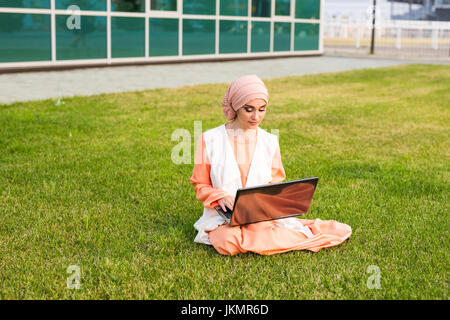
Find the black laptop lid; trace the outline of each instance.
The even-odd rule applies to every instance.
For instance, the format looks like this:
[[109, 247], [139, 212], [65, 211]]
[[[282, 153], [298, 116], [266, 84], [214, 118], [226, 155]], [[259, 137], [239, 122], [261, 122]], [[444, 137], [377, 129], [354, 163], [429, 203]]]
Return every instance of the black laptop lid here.
[[317, 177], [288, 181], [279, 183], [238, 189], [236, 194], [236, 198], [233, 209], [230, 225], [234, 226], [264, 221], [284, 218], [302, 215], [308, 212], [318, 180]]

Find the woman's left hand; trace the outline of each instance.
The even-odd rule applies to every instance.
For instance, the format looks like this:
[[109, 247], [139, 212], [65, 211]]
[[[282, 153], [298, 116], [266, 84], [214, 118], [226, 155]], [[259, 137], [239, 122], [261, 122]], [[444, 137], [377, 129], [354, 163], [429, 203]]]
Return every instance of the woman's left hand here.
[[223, 211], [228, 211], [227, 208], [231, 209], [230, 210], [230, 212], [233, 208], [234, 204], [234, 200], [235, 200], [233, 196], [229, 195], [226, 196], [218, 200], [219, 205], [220, 205]]

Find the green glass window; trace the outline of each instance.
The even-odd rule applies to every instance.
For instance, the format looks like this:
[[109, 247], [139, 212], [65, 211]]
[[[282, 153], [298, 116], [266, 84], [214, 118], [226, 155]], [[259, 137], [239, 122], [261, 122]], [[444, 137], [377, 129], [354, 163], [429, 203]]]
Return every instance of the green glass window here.
[[50, 7], [50, 0], [0, 0], [0, 7], [22, 8], [34, 8], [49, 9]]
[[216, 0], [183, 0], [183, 13], [186, 14], [194, 14], [215, 15], [216, 13]]
[[291, 5], [290, 0], [276, 0], [275, 5], [275, 15], [284, 16], [290, 16], [290, 7]]
[[219, 53], [243, 53], [247, 52], [247, 29], [248, 21], [241, 21], [221, 20], [220, 25], [219, 32], [220, 30], [219, 41]]
[[73, 25], [73, 17], [68, 15], [56, 15], [56, 60], [81, 59], [90, 59], [107, 58], [106, 17], [96, 16], [80, 16], [80, 29]]
[[184, 19], [183, 20], [183, 55], [196, 54], [215, 54], [215, 20]]
[[125, 17], [111, 17], [111, 55], [113, 58], [126, 57], [145, 57], [145, 18]]
[[145, 0], [111, 0], [111, 11], [132, 12], [145, 12]]
[[260, 22], [253, 21], [251, 24], [251, 52], [270, 52], [270, 22]]
[[252, 16], [255, 17], [270, 17], [271, 15], [271, 0], [252, 0]]
[[235, 16], [248, 16], [248, 1], [246, 0], [221, 0], [220, 3], [220, 15]]
[[291, 23], [287, 22], [275, 22], [274, 25], [274, 45], [273, 50], [276, 51], [289, 51], [290, 47]]
[[151, 6], [150, 4], [151, 10], [157, 10], [176, 11], [177, 9], [177, 0], [151, 0]]
[[51, 38], [50, 15], [38, 14], [26, 14], [4, 13], [0, 13], [0, 62], [38, 61], [47, 60], [51, 60]]
[[106, 11], [106, 0], [55, 0], [55, 5], [56, 9], [61, 9], [65, 10], [72, 5], [76, 5], [81, 9], [79, 10], [96, 11]]
[[320, 0], [296, 0], [295, 11], [295, 18], [310, 19], [320, 19]]
[[319, 24], [305, 23], [295, 23], [294, 42], [294, 51], [303, 50], [319, 50]]
[[163, 56], [178, 55], [179, 48], [178, 44], [179, 34], [179, 19], [161, 18], [150, 18], [149, 31], [149, 56]]

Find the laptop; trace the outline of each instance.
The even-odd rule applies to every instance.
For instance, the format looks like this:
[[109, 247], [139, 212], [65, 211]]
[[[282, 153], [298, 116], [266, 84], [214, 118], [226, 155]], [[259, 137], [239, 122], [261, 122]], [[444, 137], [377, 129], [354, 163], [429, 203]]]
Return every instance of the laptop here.
[[307, 213], [310, 207], [314, 192], [318, 181], [318, 177], [308, 178], [263, 185], [245, 188], [239, 188], [236, 193], [235, 201], [232, 210], [223, 211], [220, 206], [215, 206], [215, 209], [225, 220], [230, 226], [236, 226], [277, 219], [299, 216]]

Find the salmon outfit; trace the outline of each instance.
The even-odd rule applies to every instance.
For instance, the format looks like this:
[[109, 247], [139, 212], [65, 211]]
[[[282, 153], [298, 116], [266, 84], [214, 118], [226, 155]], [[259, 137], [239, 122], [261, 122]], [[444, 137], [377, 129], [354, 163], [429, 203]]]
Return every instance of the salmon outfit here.
[[230, 227], [219, 214], [215, 211], [214, 206], [218, 206], [218, 200], [227, 195], [235, 196], [238, 188], [281, 182], [285, 179], [285, 172], [282, 164], [278, 137], [258, 127], [253, 138], [247, 138], [229, 135], [224, 123], [223, 125], [203, 132], [198, 139], [196, 147], [194, 167], [190, 182], [194, 187], [197, 199], [203, 203], [204, 209], [203, 215], [194, 225], [198, 232], [194, 241], [211, 245], [220, 253], [226, 255], [233, 255], [250, 251], [263, 255], [270, 255], [295, 250], [308, 250], [316, 252], [323, 248], [338, 245], [350, 237], [352, 231], [351, 226], [332, 220], [287, 218], [278, 220], [266, 221], [240, 226]]

